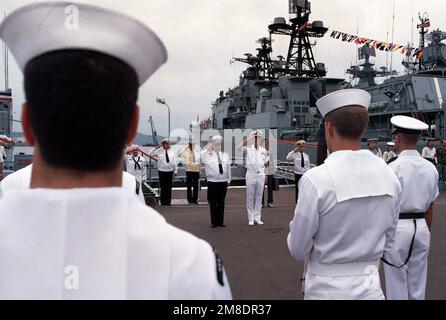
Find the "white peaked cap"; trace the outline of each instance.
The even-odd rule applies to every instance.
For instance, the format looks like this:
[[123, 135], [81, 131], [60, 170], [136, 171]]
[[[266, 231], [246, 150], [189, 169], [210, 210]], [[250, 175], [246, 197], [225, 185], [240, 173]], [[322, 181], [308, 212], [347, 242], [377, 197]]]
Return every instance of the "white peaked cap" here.
[[413, 134], [417, 134], [421, 133], [429, 128], [429, 126], [425, 123], [417, 119], [411, 117], [405, 116], [395, 116], [391, 118], [391, 123], [395, 126], [395, 130], [402, 133]]
[[22, 7], [11, 13], [0, 26], [0, 36], [6, 43], [16, 60], [23, 73], [27, 64], [32, 59], [47, 53], [62, 50], [89, 50], [99, 52], [116, 58], [126, 63], [136, 71], [140, 86], [167, 61], [167, 53], [163, 44], [156, 34], [148, 27], [134, 18], [112, 10], [84, 4], [74, 4], [66, 2], [42, 2]]
[[317, 107], [324, 118], [331, 112], [344, 107], [351, 106], [361, 106], [368, 110], [370, 106], [371, 100], [371, 95], [367, 92], [363, 90], [359, 89], [347, 89], [333, 92], [323, 97], [316, 102]]
[[260, 130], [256, 130], [252, 132], [251, 132], [250, 136], [253, 137], [257, 136], [256, 135], [261, 138], [263, 137], [263, 132]]

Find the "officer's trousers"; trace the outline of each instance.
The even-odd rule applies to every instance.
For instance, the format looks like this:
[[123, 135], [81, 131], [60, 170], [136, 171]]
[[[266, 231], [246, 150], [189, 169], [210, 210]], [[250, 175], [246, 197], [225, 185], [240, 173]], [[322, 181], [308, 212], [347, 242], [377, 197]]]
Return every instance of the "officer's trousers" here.
[[163, 172], [159, 171], [159, 182], [161, 191], [160, 198], [162, 207], [163, 206], [170, 206], [171, 204], [172, 193], [173, 177], [173, 172]]
[[[388, 300], [424, 300], [426, 285], [428, 266], [428, 257], [430, 245], [430, 232], [424, 219], [416, 219], [417, 227], [417, 231], [411, 257], [407, 265], [399, 269], [388, 265], [384, 263], [384, 267], [386, 286], [386, 294]], [[385, 255], [385, 259], [389, 262], [397, 266], [403, 265], [408, 256], [411, 242], [415, 229], [413, 220], [399, 220], [397, 228], [397, 232], [394, 247], [391, 252]]]
[[220, 226], [224, 226], [224, 220], [225, 200], [227, 192], [228, 184], [227, 182], [208, 182], [208, 195], [207, 193], [208, 201], [210, 206], [211, 224], [213, 227]]
[[264, 193], [265, 175], [263, 174], [259, 174], [255, 172], [250, 172], [248, 171], [246, 175], [246, 181], [247, 203], [247, 208], [248, 218], [249, 222], [260, 221], [261, 219], [262, 203], [263, 191]]

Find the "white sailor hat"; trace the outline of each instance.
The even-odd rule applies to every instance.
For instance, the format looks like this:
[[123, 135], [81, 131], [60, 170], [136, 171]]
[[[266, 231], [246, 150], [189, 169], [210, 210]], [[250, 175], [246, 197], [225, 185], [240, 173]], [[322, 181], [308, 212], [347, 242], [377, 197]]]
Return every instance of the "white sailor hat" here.
[[224, 140], [223, 139], [221, 135], [214, 135], [216, 136], [212, 136], [210, 139], [210, 142], [215, 143], [220, 143]]
[[163, 144], [170, 144], [171, 142], [172, 141], [168, 138], [164, 138], [161, 142]]
[[167, 53], [163, 44], [156, 34], [148, 27], [134, 18], [115, 11], [85, 4], [74, 4], [66, 2], [43, 2], [25, 6], [20, 8], [9, 15], [0, 26], [0, 38], [4, 40], [15, 58], [21, 70], [24, 71], [28, 62], [37, 57], [46, 53], [62, 50], [89, 50], [99, 52], [116, 58], [126, 63], [136, 71], [141, 85], [167, 61]]
[[131, 153], [135, 151], [140, 151], [140, 146], [138, 145], [131, 145], [125, 148], [125, 153]]
[[359, 89], [346, 89], [333, 92], [323, 97], [316, 102], [317, 107], [324, 118], [331, 112], [344, 107], [351, 106], [359, 106], [363, 107], [368, 110], [371, 102], [371, 95], [367, 92], [363, 90]]
[[425, 123], [417, 119], [411, 117], [405, 116], [395, 116], [391, 118], [391, 122], [394, 126], [394, 133], [418, 134], [422, 134], [421, 133], [429, 128], [429, 126]]
[[306, 141], [304, 140], [300, 140], [296, 142], [295, 145], [298, 146], [305, 146], [306, 145]]
[[388, 142], [387, 145], [390, 146], [395, 146], [395, 142]]

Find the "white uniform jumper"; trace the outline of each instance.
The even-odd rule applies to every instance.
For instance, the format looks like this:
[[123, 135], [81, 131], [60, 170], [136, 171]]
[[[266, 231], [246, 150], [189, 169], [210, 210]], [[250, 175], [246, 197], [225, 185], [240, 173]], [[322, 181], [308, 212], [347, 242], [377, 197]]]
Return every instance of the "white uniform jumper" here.
[[[439, 175], [434, 165], [422, 158], [418, 152], [414, 151], [403, 151], [396, 160], [389, 165], [396, 173], [401, 183], [403, 189], [401, 210], [402, 214], [422, 214], [420, 219], [401, 219], [398, 223], [394, 249], [385, 255], [385, 260], [397, 267], [384, 264], [387, 298], [393, 300], [425, 300], [425, 294], [428, 264], [428, 257], [430, 245], [430, 232], [424, 218], [424, 214], [439, 195], [438, 182]], [[410, 259], [405, 263], [409, 255]], [[409, 253], [412, 246], [411, 256]]]
[[288, 237], [288, 246], [291, 254], [295, 259], [308, 262], [305, 285], [305, 299], [309, 300], [320, 299], [324, 300], [339, 299], [345, 300], [374, 299], [384, 299], [378, 272], [378, 267], [384, 252], [392, 250], [398, 220], [401, 186], [394, 172], [381, 160], [368, 151], [340, 151], [330, 155], [323, 165], [308, 171], [302, 178], [299, 186], [300, 194]]
[[398, 156], [397, 155], [394, 151], [385, 151], [383, 155], [383, 160], [387, 163]]
[[[21, 190], [29, 189], [31, 185], [32, 170], [33, 166], [32, 164], [11, 174], [6, 177], [0, 184], [0, 199], [3, 193], [18, 189]], [[134, 194], [137, 186], [135, 178], [130, 174], [126, 172], [123, 172], [122, 181], [122, 188]], [[144, 198], [139, 197], [140, 201], [145, 204]]]
[[135, 157], [131, 156], [126, 156], [126, 171], [130, 174], [135, 177], [136, 181], [140, 183], [142, 181], [146, 180], [147, 178], [146, 162], [144, 158], [140, 156]]
[[231, 299], [229, 284], [221, 263], [208, 243], [170, 225], [156, 212], [140, 203], [136, 197], [121, 188], [53, 190], [48, 189], [16, 190], [6, 193], [0, 202], [0, 299], [77, 300], [103, 299], [120, 300], [125, 299], [148, 300]]
[[246, 177], [247, 206], [248, 219], [250, 223], [257, 223], [261, 222], [262, 199], [264, 190], [265, 180], [265, 163], [269, 161], [266, 148], [260, 147], [257, 149], [253, 146], [249, 147], [244, 147], [243, 151], [245, 155], [247, 172]]

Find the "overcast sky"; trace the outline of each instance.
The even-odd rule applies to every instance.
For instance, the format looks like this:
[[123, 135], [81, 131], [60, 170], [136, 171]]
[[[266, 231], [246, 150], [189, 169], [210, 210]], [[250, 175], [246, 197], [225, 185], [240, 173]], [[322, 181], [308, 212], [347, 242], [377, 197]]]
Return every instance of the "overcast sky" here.
[[[124, 12], [141, 20], [153, 29], [165, 43], [169, 54], [169, 61], [141, 88], [139, 104], [142, 110], [139, 132], [147, 134], [149, 130], [148, 119], [151, 114], [160, 135], [167, 135], [167, 112], [165, 107], [155, 103], [156, 96], [165, 98], [172, 109], [172, 128], [185, 128], [200, 115], [201, 119], [210, 116], [211, 101], [215, 100], [220, 90], [225, 90], [237, 83], [239, 75], [246, 66], [238, 64], [229, 65], [231, 57], [241, 57], [245, 53], [254, 52], [257, 47], [256, 40], [268, 35], [267, 25], [276, 17], [282, 16], [288, 18], [288, 0], [91, 0], [74, 1], [103, 6]], [[316, 62], [324, 62], [329, 72], [328, 76], [346, 78], [345, 71], [356, 59], [356, 46], [329, 38], [332, 29], [356, 35], [357, 28], [361, 36], [384, 41], [391, 36], [393, 4], [393, 0], [312, 0], [312, 20], [323, 20], [330, 30], [325, 38], [319, 39], [315, 50]], [[395, 0], [395, 25], [394, 42], [404, 45], [412, 40], [412, 12], [415, 12], [415, 27], [418, 22], [417, 13], [429, 11], [432, 27], [446, 30], [446, 3], [442, 0]], [[15, 101], [15, 119], [20, 119], [20, 105], [25, 101], [22, 86], [23, 78], [14, 60], [10, 57], [10, 83]], [[20, 6], [35, 2], [31, 0], [0, 0], [0, 10], [9, 13]], [[286, 55], [287, 42], [277, 37], [273, 45], [275, 50], [274, 55]], [[402, 56], [396, 52], [393, 59], [395, 69], [402, 72], [401, 62]], [[386, 64], [387, 57], [385, 53], [378, 53], [377, 61], [378, 67]], [[0, 87], [3, 88], [3, 59], [0, 64], [1, 76]], [[414, 29], [414, 43], [418, 47], [418, 31]], [[14, 130], [21, 131], [19, 123]]]

